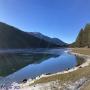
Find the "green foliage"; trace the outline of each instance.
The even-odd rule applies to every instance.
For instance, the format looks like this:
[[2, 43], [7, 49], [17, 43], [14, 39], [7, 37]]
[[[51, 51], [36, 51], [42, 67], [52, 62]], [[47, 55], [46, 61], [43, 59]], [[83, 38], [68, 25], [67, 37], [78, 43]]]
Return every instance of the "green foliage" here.
[[81, 47], [83, 47], [83, 29], [81, 29], [78, 36], [76, 40], [76, 46]]
[[79, 35], [78, 35], [76, 40], [75, 43], [70, 46], [77, 47], [89, 47], [90, 49], [90, 24], [87, 24], [84, 29], [85, 30], [82, 29], [80, 30]]

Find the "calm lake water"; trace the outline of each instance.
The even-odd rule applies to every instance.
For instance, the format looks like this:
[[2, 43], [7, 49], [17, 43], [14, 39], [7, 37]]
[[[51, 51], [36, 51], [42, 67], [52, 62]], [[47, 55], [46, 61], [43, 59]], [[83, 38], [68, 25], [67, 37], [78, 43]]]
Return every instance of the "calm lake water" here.
[[62, 71], [67, 69], [68, 68], [72, 68], [79, 64], [80, 64], [80, 60], [81, 60], [80, 58], [66, 52], [64, 52], [68, 49], [36, 49], [38, 50], [33, 50], [29, 52], [26, 51], [21, 53], [20, 52], [18, 53], [12, 53], [0, 54], [0, 75], [2, 76], [6, 76], [5, 78], [0, 81], [2, 82], [6, 81], [13, 82], [19, 82], [23, 80], [23, 79], [34, 78], [38, 76], [43, 74], [54, 73]]

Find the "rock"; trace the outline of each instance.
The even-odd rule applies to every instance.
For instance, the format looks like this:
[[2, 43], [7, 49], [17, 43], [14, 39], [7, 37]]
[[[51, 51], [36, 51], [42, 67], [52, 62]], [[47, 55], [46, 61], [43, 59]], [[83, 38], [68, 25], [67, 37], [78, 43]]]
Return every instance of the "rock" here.
[[25, 79], [21, 82], [26, 83], [27, 81], [27, 79]]

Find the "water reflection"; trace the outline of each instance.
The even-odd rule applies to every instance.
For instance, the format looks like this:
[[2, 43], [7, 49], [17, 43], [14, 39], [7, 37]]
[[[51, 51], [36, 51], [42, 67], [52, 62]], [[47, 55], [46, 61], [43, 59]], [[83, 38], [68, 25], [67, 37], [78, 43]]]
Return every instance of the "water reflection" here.
[[24, 54], [18, 53], [20, 54], [0, 54], [0, 76], [6, 76], [24, 67], [30, 64], [35, 63], [39, 63], [43, 61], [44, 60], [46, 60], [50, 58], [51, 57], [58, 57], [58, 55], [46, 54], [35, 54], [27, 53], [29, 54]]

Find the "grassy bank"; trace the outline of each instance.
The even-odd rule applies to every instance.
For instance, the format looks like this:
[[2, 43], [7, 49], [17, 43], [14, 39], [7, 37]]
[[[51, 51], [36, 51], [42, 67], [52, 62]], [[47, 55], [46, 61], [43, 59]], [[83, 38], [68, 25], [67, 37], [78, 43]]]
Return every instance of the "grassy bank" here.
[[75, 81], [83, 77], [90, 77], [90, 64], [89, 66], [82, 68], [79, 69], [75, 71], [69, 73], [57, 75], [52, 76], [48, 77], [45, 77], [40, 79], [36, 81], [35, 82], [34, 84], [40, 83], [44, 83], [52, 81], [59, 80], [63, 83], [69, 81]]
[[71, 48], [73, 52], [82, 54], [86, 55], [90, 55], [90, 48]]
[[[48, 77], [44, 77], [36, 81], [35, 82], [34, 84], [42, 83], [46, 83], [52, 81], [58, 80], [62, 82], [63, 84], [65, 82], [72, 81], [72, 82], [77, 80], [83, 77], [85, 77], [90, 78], [90, 65], [83, 68], [79, 68], [78, 70], [68, 73], [64, 74], [55, 75]], [[73, 50], [72, 48], [73, 52], [78, 53], [80, 53], [86, 55], [90, 55], [90, 49], [76, 48], [74, 48]]]

